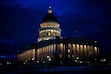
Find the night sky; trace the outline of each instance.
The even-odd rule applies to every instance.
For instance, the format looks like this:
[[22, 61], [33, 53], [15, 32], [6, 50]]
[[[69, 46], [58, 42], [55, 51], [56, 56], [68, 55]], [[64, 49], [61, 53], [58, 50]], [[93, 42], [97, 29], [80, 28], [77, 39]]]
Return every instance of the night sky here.
[[62, 30], [62, 36], [65, 37], [71, 37], [84, 36], [89, 39], [93, 40], [97, 40], [100, 44], [100, 55], [106, 56], [111, 54], [111, 12], [111, 1], [109, 0], [0, 0], [0, 56], [11, 56], [16, 55], [18, 50], [22, 49], [25, 45], [32, 43], [37, 42], [38, 34], [39, 33], [38, 30], [43, 19], [43, 18], [47, 13], [48, 7], [51, 6], [54, 14], [57, 18], [60, 25], [60, 27]]

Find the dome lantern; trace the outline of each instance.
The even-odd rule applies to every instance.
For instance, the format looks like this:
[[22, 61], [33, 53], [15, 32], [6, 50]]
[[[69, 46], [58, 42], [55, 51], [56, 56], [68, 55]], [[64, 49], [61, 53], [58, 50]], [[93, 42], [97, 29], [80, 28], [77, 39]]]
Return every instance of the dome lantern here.
[[57, 18], [53, 15], [52, 11], [52, 7], [50, 5], [49, 7], [47, 15], [43, 18], [43, 23], [46, 22], [57, 22]]

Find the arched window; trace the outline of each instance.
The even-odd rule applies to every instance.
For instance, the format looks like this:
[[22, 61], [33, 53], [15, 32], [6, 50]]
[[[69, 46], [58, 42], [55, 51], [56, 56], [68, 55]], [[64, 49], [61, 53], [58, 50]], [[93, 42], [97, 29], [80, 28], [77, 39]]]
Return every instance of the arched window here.
[[49, 31], [48, 34], [49, 37], [51, 35]]

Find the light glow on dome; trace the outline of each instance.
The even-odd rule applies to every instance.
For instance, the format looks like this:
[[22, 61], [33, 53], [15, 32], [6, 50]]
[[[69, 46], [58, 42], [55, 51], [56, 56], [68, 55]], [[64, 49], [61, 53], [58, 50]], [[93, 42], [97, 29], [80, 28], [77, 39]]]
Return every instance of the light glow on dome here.
[[48, 7], [51, 8], [51, 6]]

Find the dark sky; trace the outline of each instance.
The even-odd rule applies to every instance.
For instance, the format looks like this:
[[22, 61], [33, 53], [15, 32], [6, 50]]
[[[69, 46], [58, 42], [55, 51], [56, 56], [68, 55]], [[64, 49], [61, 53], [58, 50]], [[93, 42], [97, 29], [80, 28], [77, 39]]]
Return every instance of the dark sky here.
[[[105, 55], [110, 55], [111, 53], [111, 11], [111, 1], [109, 0], [0, 0], [0, 55], [15, 55], [17, 54], [17, 50], [21, 49], [26, 45], [30, 43], [36, 42], [38, 37], [38, 30], [42, 21], [43, 18], [47, 13], [48, 8], [51, 4], [53, 11], [54, 14], [57, 18], [59, 23], [62, 30], [62, 36], [68, 36], [72, 37], [83, 36], [87, 37], [89, 39], [97, 40], [100, 44], [100, 54]], [[77, 32], [79, 33], [75, 33], [75, 30], [79, 31]]]

